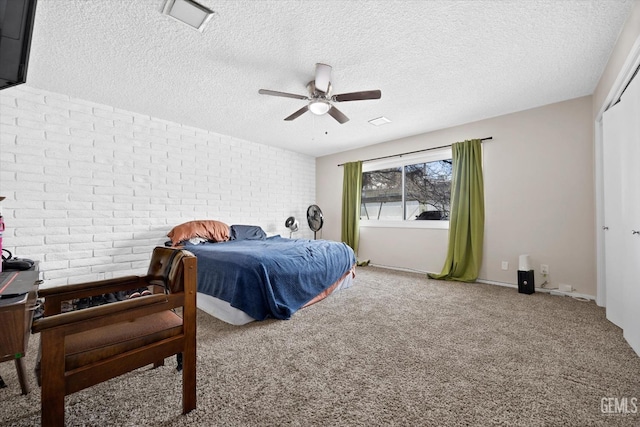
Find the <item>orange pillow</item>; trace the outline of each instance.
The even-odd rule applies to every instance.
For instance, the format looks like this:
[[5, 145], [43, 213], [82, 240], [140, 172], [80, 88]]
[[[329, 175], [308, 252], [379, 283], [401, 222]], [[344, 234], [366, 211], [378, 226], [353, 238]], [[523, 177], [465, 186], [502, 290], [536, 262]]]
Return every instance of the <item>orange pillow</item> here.
[[183, 241], [198, 237], [217, 242], [225, 241], [229, 240], [229, 226], [222, 222], [214, 220], [195, 220], [175, 226], [167, 235], [171, 240], [174, 246]]

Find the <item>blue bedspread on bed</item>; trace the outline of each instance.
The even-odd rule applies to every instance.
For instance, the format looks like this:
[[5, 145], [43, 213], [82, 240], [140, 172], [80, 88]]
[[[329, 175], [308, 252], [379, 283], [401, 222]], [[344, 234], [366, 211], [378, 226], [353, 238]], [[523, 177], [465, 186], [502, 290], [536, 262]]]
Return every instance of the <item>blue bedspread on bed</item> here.
[[355, 264], [355, 257], [352, 249], [344, 243], [321, 240], [288, 239], [276, 236], [261, 240], [245, 240], [187, 246], [186, 248], [198, 257], [198, 291], [218, 298], [228, 302], [257, 320], [263, 320], [269, 317], [280, 319], [288, 319], [292, 314], [343, 276]]

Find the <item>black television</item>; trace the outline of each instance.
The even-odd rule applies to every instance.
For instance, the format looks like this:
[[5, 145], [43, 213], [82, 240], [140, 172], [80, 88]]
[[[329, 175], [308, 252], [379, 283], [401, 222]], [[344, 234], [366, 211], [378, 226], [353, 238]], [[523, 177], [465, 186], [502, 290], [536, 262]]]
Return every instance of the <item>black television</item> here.
[[0, 0], [0, 90], [26, 82], [27, 68], [37, 0]]

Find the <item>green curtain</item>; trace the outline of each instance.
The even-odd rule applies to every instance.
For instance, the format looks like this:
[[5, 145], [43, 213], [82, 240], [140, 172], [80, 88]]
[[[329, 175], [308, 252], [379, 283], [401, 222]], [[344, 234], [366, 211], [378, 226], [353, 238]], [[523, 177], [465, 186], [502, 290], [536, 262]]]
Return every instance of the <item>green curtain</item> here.
[[362, 161], [344, 163], [343, 193], [342, 198], [342, 223], [341, 240], [352, 248], [357, 256], [359, 239], [359, 223], [361, 200], [362, 178]]
[[484, 227], [484, 197], [481, 146], [481, 140], [475, 139], [456, 143], [452, 145], [453, 163], [451, 197], [451, 204], [448, 251], [444, 266], [440, 274], [429, 274], [430, 278], [471, 282], [477, 279], [482, 259]]

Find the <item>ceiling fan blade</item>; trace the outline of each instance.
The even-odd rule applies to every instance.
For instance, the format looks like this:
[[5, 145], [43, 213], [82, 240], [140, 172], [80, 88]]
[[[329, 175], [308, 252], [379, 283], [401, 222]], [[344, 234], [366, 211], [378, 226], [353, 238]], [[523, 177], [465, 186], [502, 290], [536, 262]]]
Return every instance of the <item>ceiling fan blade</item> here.
[[308, 110], [308, 106], [305, 106], [303, 107], [284, 119], [286, 121], [291, 121], [295, 119], [300, 116]]
[[315, 88], [319, 91], [323, 93], [327, 93], [328, 91], [330, 82], [332, 67], [328, 65], [320, 63], [316, 63], [315, 84]]
[[349, 118], [343, 114], [343, 113], [333, 106], [332, 106], [328, 112], [329, 116], [330, 115], [341, 124], [343, 124], [350, 120], [349, 119]]
[[337, 102], [352, 101], [362, 100], [381, 99], [381, 90], [372, 90], [370, 91], [364, 91], [333, 95], [332, 100]]
[[270, 90], [263, 89], [259, 89], [259, 94], [291, 98], [305, 100], [310, 100], [307, 96], [288, 93]]

